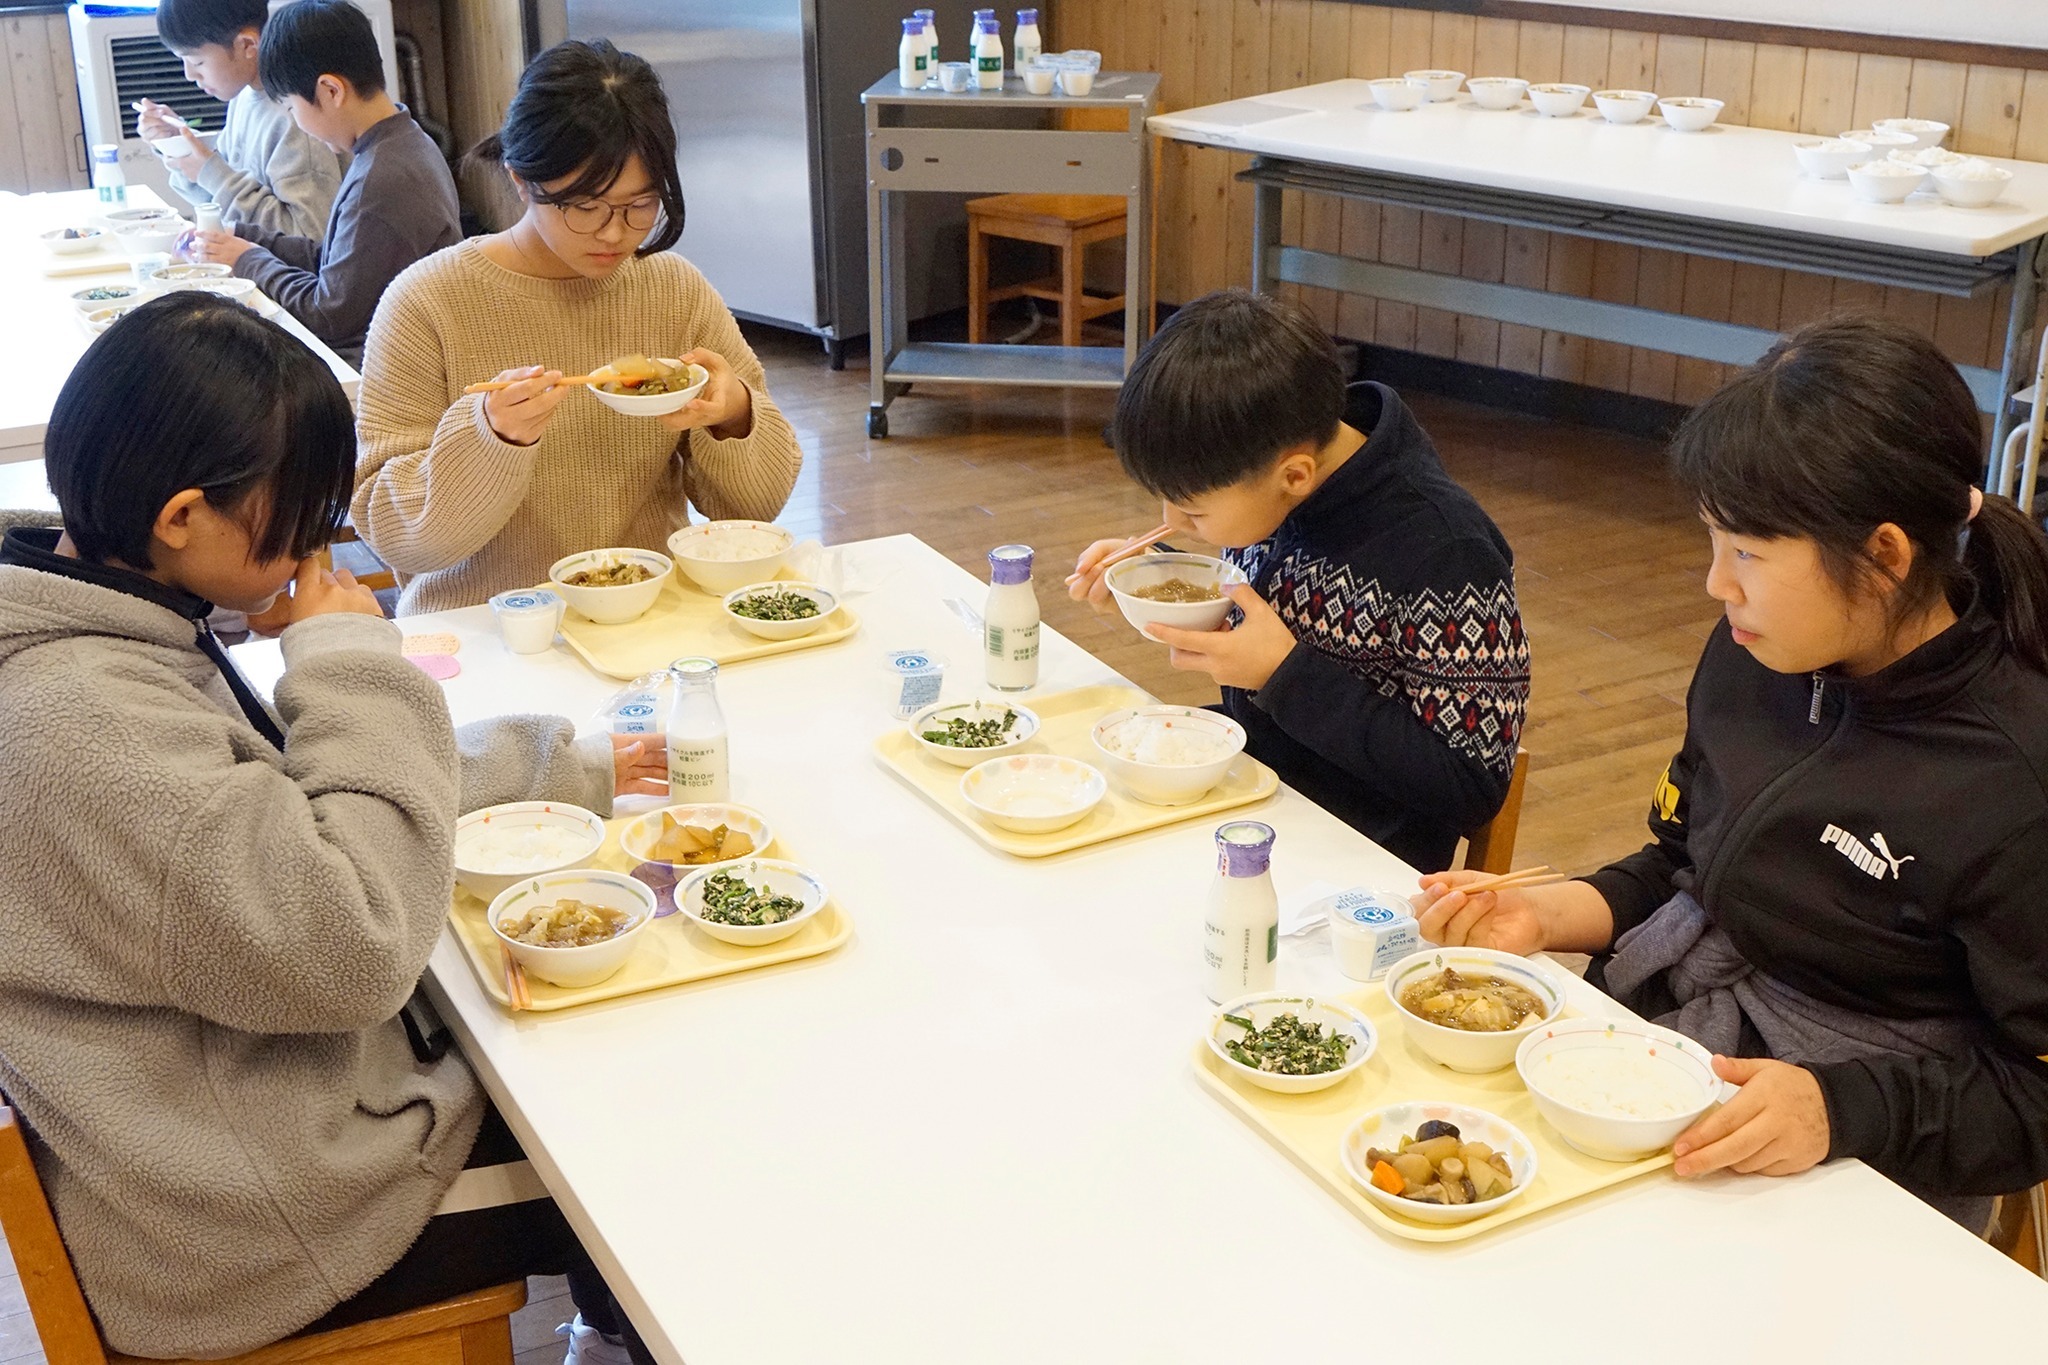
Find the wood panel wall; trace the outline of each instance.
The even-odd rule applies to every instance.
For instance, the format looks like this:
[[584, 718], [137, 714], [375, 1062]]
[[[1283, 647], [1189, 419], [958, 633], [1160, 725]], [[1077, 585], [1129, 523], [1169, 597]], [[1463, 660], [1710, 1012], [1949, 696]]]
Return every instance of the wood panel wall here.
[[[1162, 72], [1162, 110], [1183, 109], [1345, 76], [1370, 78], [1425, 67], [1720, 97], [1728, 123], [1829, 134], [1898, 113], [1950, 122], [1952, 148], [1988, 156], [2048, 161], [2048, 52], [2032, 69], [1587, 26], [1493, 18], [1329, 0], [1055, 0], [1050, 38], [1057, 47], [1099, 49], [1106, 67]], [[1878, 310], [1926, 329], [1961, 363], [1996, 364], [2003, 345], [2004, 297], [1963, 300], [1542, 232], [1289, 191], [1284, 198], [1284, 242], [1473, 278], [1538, 287], [1785, 330], [1835, 311]], [[1286, 286], [1332, 332], [1349, 338], [1681, 403], [1697, 402], [1724, 381], [1725, 366], [1370, 298]], [[1233, 179], [1247, 156], [1167, 142], [1162, 155], [1158, 272], [1160, 300], [1179, 303], [1216, 288], [1248, 284], [1252, 194]]]
[[[523, 32], [518, 4], [511, 0], [441, 0], [442, 35], [445, 51], [450, 129], [458, 148], [464, 152], [499, 129], [525, 63]], [[519, 216], [520, 206], [501, 170], [466, 166], [459, 169], [458, 180], [464, 204], [476, 213], [487, 231], [506, 227]]]
[[65, 13], [14, 14], [0, 19], [0, 189], [23, 193], [87, 187], [89, 179], [72, 49]]

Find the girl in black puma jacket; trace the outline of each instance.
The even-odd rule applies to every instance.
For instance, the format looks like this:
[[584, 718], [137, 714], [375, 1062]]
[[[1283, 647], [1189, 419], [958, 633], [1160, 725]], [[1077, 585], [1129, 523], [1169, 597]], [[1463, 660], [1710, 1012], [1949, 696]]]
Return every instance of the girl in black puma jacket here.
[[[1848, 1026], [1791, 1063], [1774, 1059], [1753, 990], [1718, 1068], [1742, 1093], [1678, 1139], [1678, 1171], [1797, 1172], [1832, 1157], [1857, 1156], [1959, 1218], [1965, 1197], [2012, 1193], [2048, 1177], [2048, 539], [2008, 501], [1979, 492], [1980, 426], [1973, 399], [1953, 366], [1918, 333], [1875, 319], [1838, 319], [1796, 333], [1690, 416], [1673, 442], [1676, 475], [1697, 498], [1714, 547], [1707, 590], [1727, 607], [1692, 680], [1685, 742], [1655, 794], [1648, 847], [1582, 881], [1525, 893], [1463, 895], [1461, 872], [1425, 878], [1424, 935], [1438, 942], [1608, 953], [1632, 928], [1649, 927], [1595, 967], [1613, 985], [1633, 951], [1687, 918], [1772, 1000], [1792, 1000], [1795, 1034], [1813, 1017]], [[1622, 1003], [1671, 1023], [1699, 982], [1696, 958], [1630, 983]]]

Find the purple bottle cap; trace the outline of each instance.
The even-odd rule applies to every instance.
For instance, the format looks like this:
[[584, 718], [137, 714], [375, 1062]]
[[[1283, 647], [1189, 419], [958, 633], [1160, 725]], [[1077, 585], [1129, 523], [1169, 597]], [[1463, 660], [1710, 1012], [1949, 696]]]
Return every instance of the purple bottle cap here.
[[998, 585], [1012, 585], [1028, 583], [1031, 578], [1034, 556], [1033, 548], [1019, 544], [1011, 544], [998, 547], [990, 552], [989, 557], [993, 584]]
[[1218, 827], [1215, 838], [1219, 853], [1219, 874], [1227, 877], [1244, 878], [1261, 876], [1267, 873], [1276, 836], [1274, 829], [1267, 824], [1253, 821], [1237, 821]]

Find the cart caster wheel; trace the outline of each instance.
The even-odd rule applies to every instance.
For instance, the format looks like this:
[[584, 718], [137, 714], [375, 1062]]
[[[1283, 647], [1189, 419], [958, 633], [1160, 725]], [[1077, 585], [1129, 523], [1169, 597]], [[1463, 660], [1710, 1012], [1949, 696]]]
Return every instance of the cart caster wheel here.
[[888, 435], [888, 423], [886, 411], [880, 408], [871, 408], [867, 421], [867, 434], [870, 439], [885, 439]]

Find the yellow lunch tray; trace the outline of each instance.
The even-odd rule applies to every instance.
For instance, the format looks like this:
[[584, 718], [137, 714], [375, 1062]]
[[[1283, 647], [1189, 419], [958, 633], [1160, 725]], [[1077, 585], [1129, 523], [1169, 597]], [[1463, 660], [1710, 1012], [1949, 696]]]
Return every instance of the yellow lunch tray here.
[[[1182, 806], [1157, 806], [1135, 800], [1110, 777], [1106, 797], [1086, 818], [1066, 828], [1042, 834], [1026, 834], [1000, 829], [982, 820], [960, 795], [960, 783], [967, 769], [949, 765], [925, 753], [906, 727], [896, 727], [875, 742], [874, 751], [881, 762], [981, 841], [1018, 857], [1044, 857], [1241, 807], [1264, 799], [1278, 790], [1279, 781], [1272, 769], [1245, 754], [1238, 757], [1221, 782], [1198, 801]], [[1155, 704], [1155, 699], [1141, 689], [1104, 685], [1025, 699], [1023, 704], [1040, 718], [1041, 729], [1022, 752], [1049, 752], [1075, 758], [1101, 769], [1101, 757], [1090, 737], [1098, 718], [1114, 710]]]
[[[1399, 1014], [1380, 986], [1335, 997], [1368, 1015], [1378, 1035], [1373, 1057], [1347, 1079], [1324, 1091], [1300, 1095], [1275, 1094], [1241, 1079], [1201, 1040], [1192, 1057], [1198, 1080], [1359, 1217], [1396, 1236], [1419, 1241], [1446, 1242], [1465, 1240], [1673, 1164], [1670, 1150], [1636, 1162], [1609, 1162], [1570, 1148], [1544, 1121], [1514, 1066], [1482, 1075], [1459, 1073], [1434, 1062], [1409, 1043]], [[1530, 1187], [1498, 1211], [1463, 1224], [1439, 1225], [1410, 1221], [1387, 1212], [1353, 1183], [1339, 1157], [1343, 1135], [1364, 1113], [1388, 1104], [1439, 1100], [1484, 1110], [1518, 1127], [1537, 1152], [1537, 1173]]]
[[651, 608], [633, 621], [612, 625], [596, 624], [569, 608], [563, 615], [560, 631], [567, 644], [597, 672], [626, 681], [667, 666], [680, 656], [707, 656], [722, 665], [831, 644], [855, 633], [859, 619], [842, 603], [814, 632], [788, 641], [767, 640], [746, 632], [729, 619], [722, 608], [723, 596], [701, 591], [676, 569]]
[[132, 258], [109, 244], [103, 244], [93, 251], [64, 255], [49, 254], [40, 271], [45, 277], [54, 279], [97, 274], [132, 273]]
[[[533, 1012], [550, 1011], [742, 972], [828, 953], [846, 942], [852, 932], [851, 920], [835, 901], [829, 899], [819, 913], [792, 937], [759, 948], [730, 945], [709, 937], [680, 912], [659, 918], [645, 931], [624, 966], [612, 976], [592, 986], [564, 989], [527, 974]], [[501, 944], [486, 922], [487, 903], [457, 886], [449, 920], [482, 988], [502, 1007], [511, 1008], [505, 987]], [[631, 820], [607, 821], [607, 837], [591, 867], [629, 873], [639, 862], [621, 848], [618, 831]], [[785, 857], [778, 839], [758, 853]]]

